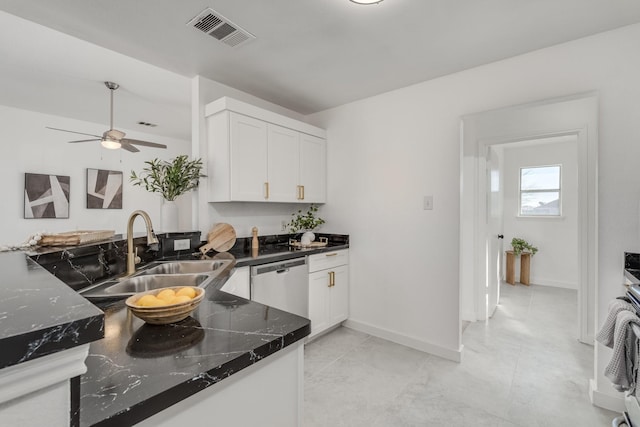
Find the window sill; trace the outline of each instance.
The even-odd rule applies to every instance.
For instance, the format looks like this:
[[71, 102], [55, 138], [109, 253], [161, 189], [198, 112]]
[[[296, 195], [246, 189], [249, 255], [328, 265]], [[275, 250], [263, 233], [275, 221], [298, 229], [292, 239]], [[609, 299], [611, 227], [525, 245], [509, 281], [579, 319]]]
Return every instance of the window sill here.
[[517, 215], [516, 218], [518, 220], [522, 220], [526, 221], [531, 220], [558, 221], [564, 221], [567, 217], [563, 215], [557, 216], [523, 216]]

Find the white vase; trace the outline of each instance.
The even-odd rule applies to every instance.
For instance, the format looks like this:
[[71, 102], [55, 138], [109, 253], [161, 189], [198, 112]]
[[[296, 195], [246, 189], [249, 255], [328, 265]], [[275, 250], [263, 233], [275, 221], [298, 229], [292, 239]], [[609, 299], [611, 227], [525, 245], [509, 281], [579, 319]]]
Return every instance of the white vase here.
[[302, 235], [301, 240], [301, 245], [304, 246], [309, 246], [315, 239], [315, 235], [312, 231], [307, 231]]
[[170, 201], [164, 200], [161, 209], [161, 231], [166, 232], [173, 232], [178, 231], [178, 208], [175, 201]]

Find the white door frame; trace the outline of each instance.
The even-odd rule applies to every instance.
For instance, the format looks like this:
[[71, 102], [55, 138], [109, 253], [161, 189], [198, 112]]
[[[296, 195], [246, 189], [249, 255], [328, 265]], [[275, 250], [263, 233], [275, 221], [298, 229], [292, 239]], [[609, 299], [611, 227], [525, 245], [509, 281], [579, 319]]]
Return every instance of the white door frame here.
[[487, 146], [571, 134], [577, 136], [578, 161], [578, 203], [580, 215], [578, 221], [579, 272], [578, 285], [578, 340], [592, 345], [595, 332], [595, 322], [597, 279], [597, 157], [598, 135], [598, 97], [594, 92], [553, 99], [464, 116], [461, 121], [461, 200], [460, 223], [460, 312], [463, 320], [486, 320], [486, 274], [487, 212], [485, 172]]

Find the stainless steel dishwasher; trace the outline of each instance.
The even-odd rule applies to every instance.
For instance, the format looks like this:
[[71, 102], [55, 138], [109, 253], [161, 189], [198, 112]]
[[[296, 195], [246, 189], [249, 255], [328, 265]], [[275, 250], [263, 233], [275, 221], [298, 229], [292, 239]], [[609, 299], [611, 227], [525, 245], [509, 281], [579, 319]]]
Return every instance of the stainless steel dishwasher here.
[[308, 271], [306, 265], [306, 257], [271, 263], [251, 267], [251, 300], [308, 318]]

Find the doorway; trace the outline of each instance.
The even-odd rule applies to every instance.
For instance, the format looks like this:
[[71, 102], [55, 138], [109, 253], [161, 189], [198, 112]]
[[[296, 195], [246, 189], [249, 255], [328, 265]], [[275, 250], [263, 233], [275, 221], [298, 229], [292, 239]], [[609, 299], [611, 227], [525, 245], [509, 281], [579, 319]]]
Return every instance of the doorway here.
[[499, 283], [496, 279], [495, 269], [500, 267], [495, 253], [503, 249], [494, 244], [496, 225], [501, 219], [495, 217], [491, 204], [492, 190], [491, 172], [497, 158], [490, 148], [523, 141], [539, 140], [553, 137], [574, 136], [577, 142], [578, 172], [578, 254], [578, 324], [577, 339], [592, 345], [595, 328], [596, 263], [597, 257], [597, 96], [591, 93], [533, 103], [470, 115], [462, 118], [462, 135], [461, 166], [462, 173], [460, 225], [461, 229], [460, 288], [461, 320], [477, 321], [489, 318], [499, 295]]

